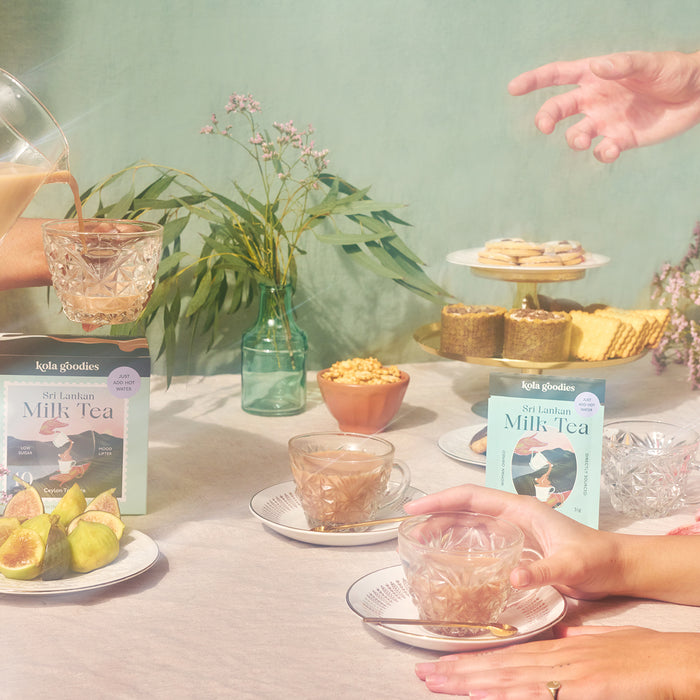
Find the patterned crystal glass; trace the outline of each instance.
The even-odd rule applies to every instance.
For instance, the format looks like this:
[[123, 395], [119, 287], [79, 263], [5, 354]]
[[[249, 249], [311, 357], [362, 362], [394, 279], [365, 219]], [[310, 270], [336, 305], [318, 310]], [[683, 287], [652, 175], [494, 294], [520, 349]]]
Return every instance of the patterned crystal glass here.
[[[509, 578], [511, 572], [519, 562], [523, 549], [524, 536], [521, 530], [509, 522], [481, 514], [445, 512], [411, 518], [403, 522], [399, 528], [398, 546], [399, 554], [412, 599], [418, 610], [420, 619], [430, 621], [467, 622], [486, 624], [496, 622], [506, 606], [512, 590]], [[432, 625], [425, 625], [429, 630], [439, 634], [451, 636], [470, 636], [478, 631]]]
[[54, 288], [63, 306], [64, 313], [70, 320], [95, 326], [128, 323], [136, 320], [144, 309], [153, 286], [160, 259], [162, 243], [162, 226], [148, 222], [99, 219], [86, 219], [81, 227], [77, 219], [48, 222], [44, 224], [44, 246]]
[[689, 472], [693, 468], [699, 440], [698, 434], [692, 429], [659, 421], [631, 420], [608, 423], [604, 428], [603, 451], [603, 478], [609, 492], [612, 505], [616, 511], [635, 518], [655, 518], [669, 515], [684, 505]]

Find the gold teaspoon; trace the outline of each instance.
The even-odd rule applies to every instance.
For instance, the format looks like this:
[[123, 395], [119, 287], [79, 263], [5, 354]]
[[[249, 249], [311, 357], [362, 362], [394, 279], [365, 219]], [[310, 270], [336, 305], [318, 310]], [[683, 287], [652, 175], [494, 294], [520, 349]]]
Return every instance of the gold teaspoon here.
[[310, 531], [315, 532], [333, 532], [341, 530], [362, 527], [366, 527], [383, 524], [398, 522], [405, 520], [411, 516], [406, 515], [390, 518], [374, 520], [362, 522], [347, 524], [320, 525], [311, 528]]
[[422, 626], [449, 627], [471, 629], [485, 630], [497, 637], [509, 637], [517, 634], [518, 630], [515, 626], [504, 623], [481, 624], [477, 623], [427, 620], [422, 620], [406, 618], [395, 618], [363, 617], [362, 621], [367, 624], [382, 625], [394, 624], [401, 625], [418, 625]]

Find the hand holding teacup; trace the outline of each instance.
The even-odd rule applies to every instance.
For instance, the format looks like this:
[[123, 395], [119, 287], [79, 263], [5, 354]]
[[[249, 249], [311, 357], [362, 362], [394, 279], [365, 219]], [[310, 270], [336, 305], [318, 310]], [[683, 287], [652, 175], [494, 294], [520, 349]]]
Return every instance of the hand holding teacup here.
[[[486, 515], [463, 512], [440, 512], [410, 518], [399, 525], [398, 550], [411, 596], [422, 620], [481, 624], [485, 626], [496, 623], [506, 607], [513, 593], [509, 577], [519, 563], [525, 551], [535, 553], [524, 549], [524, 534], [517, 526], [505, 520]], [[480, 631], [449, 626], [427, 626], [434, 633], [452, 636], [468, 636]]]

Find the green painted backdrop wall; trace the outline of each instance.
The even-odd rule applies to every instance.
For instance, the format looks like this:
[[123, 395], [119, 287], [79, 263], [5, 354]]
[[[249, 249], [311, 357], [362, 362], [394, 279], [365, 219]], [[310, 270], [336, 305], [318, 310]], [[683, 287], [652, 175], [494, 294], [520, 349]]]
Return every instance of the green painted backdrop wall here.
[[[237, 175], [238, 160], [224, 142], [198, 135], [213, 111], [222, 112], [230, 92], [250, 92], [263, 103], [265, 123], [292, 119], [300, 125], [314, 123], [318, 145], [330, 149], [331, 169], [360, 186], [371, 185], [373, 198], [407, 203], [401, 215], [413, 224], [403, 237], [424, 259], [432, 276], [465, 302], [510, 304], [513, 291], [509, 284], [486, 281], [443, 261], [449, 251], [476, 246], [491, 237], [520, 234], [538, 239], [573, 238], [613, 260], [608, 266], [588, 274], [584, 280], [543, 290], [559, 296], [631, 306], [646, 304], [651, 277], [663, 261], [681, 258], [700, 212], [700, 128], [666, 144], [624, 154], [618, 163], [605, 167], [587, 153], [573, 153], [565, 146], [562, 129], [552, 138], [535, 131], [532, 118], [545, 95], [510, 98], [505, 85], [518, 72], [560, 58], [570, 59], [628, 49], [694, 51], [700, 43], [700, 12], [696, 0], [641, 3], [635, 0], [309, 0], [0, 0], [0, 65], [22, 79], [44, 100], [66, 131], [71, 150], [71, 167], [82, 188], [140, 158], [185, 169], [218, 188]], [[313, 369], [347, 356], [374, 354], [387, 363], [430, 359], [411, 338], [416, 327], [439, 318], [439, 308], [350, 264], [331, 249], [309, 243], [310, 254], [301, 261], [298, 319], [309, 335]], [[79, 333], [41, 289], [3, 292], [0, 328], [6, 331]], [[234, 318], [218, 351], [184, 357], [178, 371], [237, 371], [239, 336], [252, 319], [252, 310]], [[62, 217], [70, 202], [68, 188], [45, 186], [27, 213], [38, 216]]]

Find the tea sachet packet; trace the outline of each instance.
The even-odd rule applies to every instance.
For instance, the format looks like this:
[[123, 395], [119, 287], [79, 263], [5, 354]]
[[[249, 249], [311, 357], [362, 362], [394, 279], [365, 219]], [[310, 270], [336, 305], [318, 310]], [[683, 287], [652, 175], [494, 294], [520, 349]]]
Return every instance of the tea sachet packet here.
[[598, 528], [599, 516], [601, 461], [605, 387], [605, 380], [538, 375], [493, 373], [490, 377], [490, 396], [488, 404], [488, 436], [486, 464], [486, 486], [534, 497], [574, 519], [591, 527]]

